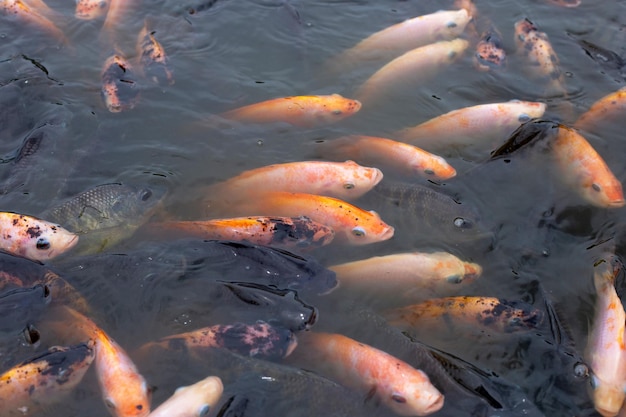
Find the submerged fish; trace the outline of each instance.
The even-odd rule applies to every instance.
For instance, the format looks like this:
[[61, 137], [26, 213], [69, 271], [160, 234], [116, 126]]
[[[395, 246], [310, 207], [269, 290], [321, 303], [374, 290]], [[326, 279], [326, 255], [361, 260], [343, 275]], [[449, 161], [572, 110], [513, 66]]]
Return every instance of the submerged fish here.
[[[125, 57], [116, 53], [107, 58], [103, 65], [101, 73], [101, 83], [102, 81], [101, 95], [107, 109], [111, 112], [116, 113], [134, 108], [138, 101], [139, 97], [139, 92], [133, 68]], [[121, 0], [116, 1], [118, 4]]]
[[72, 231], [80, 235], [82, 240], [81, 245], [82, 250], [90, 252], [102, 250], [132, 235], [137, 228], [147, 221], [157, 208], [163, 194], [159, 191], [148, 188], [138, 188], [118, 183], [113, 183], [97, 186], [68, 199], [46, 210], [42, 215], [46, 218], [57, 222]]
[[0, 212], [0, 249], [16, 255], [25, 257], [32, 260], [43, 261], [59, 256], [73, 248], [79, 240], [78, 235], [70, 232], [57, 224], [37, 218], [16, 213]]
[[355, 99], [345, 98], [338, 94], [331, 95], [299, 96], [277, 98], [253, 104], [225, 112], [219, 115], [223, 118], [246, 123], [273, 123], [282, 122], [301, 127], [312, 127], [336, 122], [353, 115], [361, 109], [361, 103]]
[[37, 28], [51, 35], [59, 41], [65, 44], [69, 43], [64, 33], [50, 20], [42, 14], [39, 11], [20, 0], [2, 0], [0, 3], [0, 14], [1, 14], [21, 23], [27, 24]]
[[400, 139], [426, 149], [448, 149], [452, 147], [477, 147], [485, 151], [502, 141], [523, 123], [542, 116], [546, 109], [546, 103], [513, 100], [506, 102], [484, 104], [457, 109], [429, 120], [411, 128], [406, 128], [396, 134]]
[[323, 246], [332, 242], [335, 233], [333, 229], [327, 226], [303, 216], [299, 217], [278, 217], [254, 216], [247, 217], [216, 219], [200, 221], [171, 221], [151, 224], [147, 227], [151, 234], [155, 233], [170, 239], [174, 236], [198, 237], [205, 239], [244, 241], [254, 244], [272, 246], [287, 249], [307, 250]]
[[585, 356], [589, 362], [592, 373], [591, 380], [592, 396], [595, 408], [603, 417], [612, 417], [618, 414], [626, 397], [626, 344], [625, 339], [626, 323], [626, 315], [622, 304], [615, 289], [615, 278], [623, 267], [618, 259], [612, 255], [606, 255], [594, 265], [594, 284], [597, 293], [596, 312], [589, 337]]
[[624, 197], [621, 183], [615, 176], [604, 160], [584, 137], [575, 130], [564, 125], [560, 125], [552, 146], [552, 151], [564, 182], [570, 186], [583, 198], [588, 202], [599, 207], [612, 208], [623, 207], [626, 203]]
[[406, 90], [408, 84], [414, 85], [427, 83], [447, 66], [459, 58], [468, 46], [468, 41], [458, 38], [451, 41], [442, 41], [419, 47], [411, 50], [389, 62], [381, 68], [360, 86], [354, 96], [367, 106], [401, 87]]
[[95, 350], [93, 341], [69, 347], [53, 347], [44, 352], [14, 367], [0, 375], [0, 415], [5, 416], [15, 416], [34, 415], [41, 412], [40, 407], [49, 405], [59, 401], [79, 384], [95, 357]]
[[104, 16], [107, 11], [108, 11], [110, 0], [76, 0], [75, 17], [83, 20], [88, 20], [97, 19]]
[[360, 391], [365, 395], [374, 396], [397, 414], [405, 416], [425, 416], [438, 411], [444, 405], [444, 396], [432, 384], [428, 377], [424, 372], [385, 352], [340, 334], [310, 332], [302, 336], [302, 346], [297, 352], [304, 350], [307, 363], [316, 370], [318, 364], [331, 379], [337, 378], [339, 382]]
[[335, 231], [335, 239], [355, 245], [361, 245], [384, 241], [390, 239], [394, 233], [394, 228], [383, 221], [377, 213], [365, 210], [339, 199], [335, 198], [305, 193], [277, 192], [263, 192], [259, 194], [253, 194], [248, 198], [229, 207], [228, 211], [237, 215], [248, 215], [252, 214], [274, 216], [305, 216], [330, 227]]
[[412, 145], [386, 138], [358, 135], [351, 135], [324, 142], [317, 145], [324, 157], [334, 159], [352, 159], [364, 164], [382, 168], [386, 172], [393, 172], [397, 174], [412, 177], [416, 176], [436, 180], [444, 180], [456, 176], [456, 171], [444, 158], [430, 153]]
[[144, 74], [155, 83], [162, 86], [174, 84], [174, 77], [170, 66], [168, 57], [162, 45], [157, 40], [155, 36], [156, 31], [150, 29], [150, 25], [147, 18], [143, 27], [138, 36], [137, 43], [137, 50], [140, 57], [139, 62]]
[[30, 133], [25, 140], [18, 152], [13, 162], [9, 178], [2, 184], [1, 193], [5, 194], [23, 185], [28, 177], [30, 176], [30, 172], [34, 167], [35, 156], [38, 152], [46, 135], [46, 130], [39, 128]]
[[458, 10], [441, 10], [437, 12], [408, 19], [371, 35], [353, 47], [332, 58], [326, 66], [330, 69], [331, 73], [336, 73], [342, 71], [347, 71], [372, 61], [390, 60], [408, 51], [434, 42], [454, 39], [462, 34], [471, 17], [466, 9]]
[[234, 177], [210, 187], [208, 194], [219, 196], [219, 200], [224, 200], [246, 198], [252, 193], [280, 191], [286, 192], [316, 194], [347, 200], [356, 199], [366, 193], [383, 179], [383, 173], [377, 168], [362, 166], [353, 161], [349, 160], [344, 162], [312, 161], [301, 161], [270, 165], [246, 171]]
[[0, 333], [12, 333], [17, 334], [42, 315], [46, 311], [47, 307], [52, 301], [52, 296], [50, 290], [45, 284], [39, 283], [30, 287], [19, 287], [0, 291], [0, 316], [2, 319], [0, 322]]
[[171, 349], [179, 351], [188, 351], [201, 360], [206, 355], [212, 354], [210, 349], [217, 348], [226, 349], [242, 355], [267, 359], [279, 359], [290, 355], [297, 346], [297, 340], [295, 334], [289, 330], [278, 326], [274, 326], [258, 320], [255, 324], [236, 323], [232, 324], [219, 324], [180, 334], [165, 337], [155, 342], [150, 342], [139, 349], [144, 352], [158, 347], [164, 349]]
[[586, 132], [595, 133], [602, 132], [604, 127], [608, 124], [617, 124], [622, 127], [623, 117], [626, 112], [626, 87], [622, 87], [616, 91], [609, 94], [601, 98], [592, 104], [588, 110], [580, 116], [573, 126], [574, 128], [582, 130]]
[[149, 417], [203, 417], [209, 414], [216, 406], [222, 395], [224, 387], [220, 378], [215, 376], [211, 376], [199, 381], [192, 385], [180, 387], [175, 391], [173, 395], [150, 413]]
[[407, 306], [387, 312], [385, 316], [392, 325], [404, 328], [418, 329], [418, 331], [426, 331], [426, 329], [438, 329], [447, 324], [454, 328], [458, 326], [486, 327], [502, 333], [507, 333], [524, 330], [536, 329], [543, 320], [543, 315], [541, 311], [518, 302], [514, 303], [492, 297], [458, 296], [433, 299], [417, 304]]

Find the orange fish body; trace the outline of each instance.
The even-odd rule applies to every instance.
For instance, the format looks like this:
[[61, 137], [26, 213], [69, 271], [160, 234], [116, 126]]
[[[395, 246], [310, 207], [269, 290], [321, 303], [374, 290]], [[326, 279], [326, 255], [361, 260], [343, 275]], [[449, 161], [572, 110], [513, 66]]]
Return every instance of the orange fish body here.
[[433, 299], [420, 303], [392, 310], [385, 314], [390, 324], [404, 328], [413, 328], [421, 330], [440, 327], [447, 322], [451, 324], [487, 327], [503, 333], [536, 328], [543, 318], [542, 313], [538, 310], [526, 308], [519, 308], [514, 305], [493, 297], [458, 296]]
[[104, 16], [107, 11], [109, 7], [110, 0], [77, 0], [76, 4], [75, 13], [75, 17], [82, 20], [90, 20], [97, 19]]
[[216, 376], [210, 376], [192, 385], [178, 388], [172, 396], [151, 412], [150, 417], [203, 417], [209, 414], [216, 406], [222, 395], [224, 387], [220, 378]]
[[585, 355], [592, 371], [592, 398], [596, 409], [603, 417], [612, 417], [618, 414], [624, 402], [626, 386], [626, 347], [624, 338], [626, 314], [614, 286], [615, 278], [619, 267], [616, 260], [611, 256], [607, 256], [594, 267], [594, 283], [597, 292], [596, 311]]
[[576, 190], [580, 196], [593, 205], [607, 208], [624, 206], [625, 202], [621, 183], [614, 175], [606, 163], [585, 138], [573, 129], [565, 126], [560, 125], [553, 147], [553, 152], [564, 181]]
[[235, 198], [244, 197], [253, 192], [274, 191], [297, 192], [323, 195], [348, 200], [356, 199], [369, 191], [382, 180], [383, 174], [379, 169], [361, 166], [352, 161], [338, 162], [314, 161], [301, 161], [292, 163], [276, 164], [250, 170], [228, 180], [211, 187], [211, 194], [219, 195], [220, 199], [228, 199], [230, 195]]
[[366, 104], [372, 103], [396, 90], [406, 90], [410, 84], [413, 88], [414, 85], [426, 83], [442, 71], [445, 67], [459, 58], [468, 46], [468, 41], [458, 38], [451, 41], [442, 41], [419, 47], [411, 50], [389, 62], [376, 72], [360, 86], [355, 95], [358, 100]]
[[109, 5], [105, 20], [102, 26], [100, 37], [102, 42], [109, 45], [116, 45], [116, 36], [118, 32], [123, 31], [121, 26], [122, 24], [122, 20], [132, 6], [137, 2], [134, 0], [109, 0]]
[[515, 38], [518, 52], [524, 55], [527, 61], [527, 70], [530, 76], [536, 79], [542, 79], [546, 81], [548, 92], [552, 94], [567, 94], [564, 77], [559, 64], [559, 59], [551, 45], [547, 36], [544, 32], [540, 32], [530, 20], [526, 19], [522, 19], [515, 23]]
[[439, 11], [434, 13], [411, 18], [375, 33], [360, 42], [355, 46], [334, 57], [327, 65], [332, 73], [349, 70], [370, 61], [390, 60], [410, 50], [439, 41], [455, 39], [462, 34], [471, 17], [465, 9]]
[[39, 408], [56, 402], [69, 393], [79, 384], [94, 359], [95, 353], [93, 341], [70, 347], [53, 347], [44, 353], [34, 358], [12, 368], [0, 375], [0, 413], [3, 417], [16, 416], [35, 415], [40, 412]]
[[548, 2], [562, 7], [573, 8], [573, 7], [577, 7], [583, 2], [580, 0], [548, 0]]
[[408, 416], [424, 416], [436, 412], [443, 406], [444, 396], [434, 387], [425, 373], [394, 357], [380, 350], [339, 334], [308, 332], [302, 336], [302, 341], [306, 344], [305, 351], [307, 363], [311, 364], [326, 365], [325, 370], [330, 378], [337, 378], [341, 383], [362, 391], [365, 395], [373, 395], [399, 415]]
[[482, 144], [489, 147], [505, 140], [507, 136], [523, 123], [533, 118], [541, 117], [547, 108], [545, 103], [512, 100], [507, 102], [485, 104], [467, 107], [455, 110], [429, 120], [414, 127], [405, 129], [395, 134], [403, 141], [427, 148], [446, 148], [452, 146], [478, 146]]
[[164, 86], [174, 84], [174, 76], [169, 64], [169, 59], [161, 43], [157, 41], [155, 36], [156, 32], [149, 29], [149, 23], [146, 21], [138, 36], [137, 43], [137, 49], [139, 57], [139, 63], [145, 75], [157, 84]]
[[332, 158], [352, 159], [364, 164], [380, 167], [387, 171], [392, 171], [400, 175], [411, 176], [417, 176], [429, 179], [444, 180], [456, 176], [456, 170], [443, 158], [415, 146], [385, 138], [359, 135], [352, 135], [339, 138], [326, 142], [319, 146], [327, 157]]
[[356, 100], [345, 98], [338, 94], [330, 95], [297, 96], [278, 98], [265, 101], [238, 108], [221, 114], [222, 118], [248, 123], [273, 123], [282, 122], [301, 127], [313, 127], [333, 123], [355, 114], [361, 109], [361, 103]]
[[463, 261], [450, 253], [444, 252], [424, 253], [415, 252], [411, 253], [401, 253], [383, 256], [378, 256], [328, 267], [336, 273], [340, 285], [354, 287], [372, 288], [393, 286], [397, 294], [415, 288], [419, 290], [450, 285], [455, 285], [465, 281], [470, 281], [481, 275], [483, 269], [477, 264]]
[[104, 102], [108, 110], [115, 113], [131, 109], [137, 104], [139, 92], [137, 88], [133, 69], [129, 62], [121, 54], [112, 54], [104, 63], [101, 73], [102, 88], [101, 93]]
[[250, 198], [232, 205], [228, 210], [239, 215], [249, 215], [254, 212], [258, 215], [298, 217], [296, 216], [306, 216], [317, 222], [327, 225], [335, 231], [335, 239], [339, 239], [354, 245], [360, 245], [383, 241], [391, 238], [394, 233], [394, 228], [386, 224], [375, 212], [367, 211], [336, 198], [303, 193], [277, 192], [267, 192], [250, 196]]
[[243, 241], [255, 244], [296, 249], [308, 249], [328, 245], [333, 239], [335, 233], [333, 229], [325, 225], [305, 217], [294, 218], [290, 217], [277, 217], [256, 216], [250, 217], [229, 218], [200, 221], [174, 221], [152, 224], [150, 228], [159, 232], [166, 232], [170, 239], [171, 234], [198, 237], [204, 239]]
[[574, 124], [574, 127], [583, 131], [595, 133], [608, 123], [622, 123], [624, 115], [626, 112], [626, 87], [623, 87], [618, 90], [601, 98], [593, 104], [586, 112], [582, 114]]
[[56, 224], [30, 216], [15, 213], [5, 212], [0, 212], [0, 249], [12, 254], [24, 257], [32, 260], [43, 261], [51, 259], [60, 255], [68, 251], [75, 246], [78, 241], [78, 235], [72, 233]]
[[147, 384], [126, 352], [112, 339], [99, 328], [96, 331], [96, 356], [95, 365], [99, 383], [102, 391], [105, 404], [114, 417], [144, 417], [150, 413], [150, 397]]
[[2, 0], [0, 3], [0, 13], [15, 19], [19, 21], [39, 28], [45, 32], [51, 35], [63, 44], [68, 44], [69, 42], [64, 33], [50, 20], [42, 14], [49, 10], [49, 8], [41, 12], [20, 0]]

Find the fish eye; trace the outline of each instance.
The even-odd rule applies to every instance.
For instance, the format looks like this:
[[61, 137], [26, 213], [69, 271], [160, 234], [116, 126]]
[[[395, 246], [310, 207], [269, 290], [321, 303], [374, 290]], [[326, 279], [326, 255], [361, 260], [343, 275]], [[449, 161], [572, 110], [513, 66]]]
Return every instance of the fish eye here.
[[599, 192], [601, 191], [601, 187], [598, 184], [594, 183], [591, 186], [591, 187], [594, 191]]
[[434, 175], [434, 170], [428, 168], [424, 170], [424, 173], [428, 175]]
[[585, 378], [589, 376], [589, 369], [587, 365], [583, 363], [577, 363], [574, 367], [574, 376], [578, 378]]
[[147, 201], [152, 195], [152, 191], [148, 189], [141, 190], [140, 197], [142, 201]]
[[203, 404], [198, 411], [198, 417], [203, 417], [209, 414], [210, 409], [210, 405], [208, 404]]
[[333, 110], [331, 113], [334, 115], [341, 115], [343, 112], [340, 110]]
[[346, 183], [343, 185], [344, 189], [350, 190], [348, 189], [353, 189], [355, 188], [355, 184], [351, 183]]
[[50, 243], [47, 238], [39, 238], [36, 243], [36, 249], [41, 250], [45, 250], [50, 249], [51, 246]]
[[458, 217], [454, 219], [453, 223], [455, 227], [464, 229], [469, 228], [473, 227], [472, 226], [471, 222], [461, 217]]
[[365, 230], [361, 227], [357, 227], [359, 226], [356, 227], [352, 229], [352, 234], [357, 237], [361, 237], [366, 235], [366, 234]]
[[458, 275], [453, 275], [446, 278], [446, 281], [453, 284], [457, 284], [462, 282], [463, 280], [462, 276]]
[[527, 114], [523, 113], [518, 116], [518, 121], [522, 123], [529, 121], [532, 118]]
[[113, 400], [109, 398], [105, 398], [104, 400], [106, 407], [110, 408], [111, 409], [115, 409], [116, 407], [116, 405]]
[[402, 404], [407, 403], [406, 398], [398, 394], [392, 394], [391, 399], [396, 402]]
[[107, 1], [102, 1], [97, 5], [102, 9], [103, 9], [107, 7]]
[[452, 59], [456, 57], [457, 53], [456, 51], [450, 51], [448, 54], [448, 58]]
[[457, 27], [457, 26], [456, 22], [450, 22], [446, 25], [448, 29], [449, 28], [453, 28]]

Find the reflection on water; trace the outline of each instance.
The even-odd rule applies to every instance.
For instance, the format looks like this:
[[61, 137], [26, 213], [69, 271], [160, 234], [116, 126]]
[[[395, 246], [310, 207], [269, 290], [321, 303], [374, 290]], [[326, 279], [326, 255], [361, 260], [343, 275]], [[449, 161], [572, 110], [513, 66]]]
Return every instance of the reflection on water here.
[[[329, 59], [372, 33], [405, 19], [454, 6], [437, 1], [163, 0], [136, 2], [122, 17], [121, 29], [114, 36], [117, 49], [132, 61], [137, 58], [136, 39], [147, 17], [170, 59], [176, 83], [162, 87], [139, 77], [139, 101], [133, 110], [110, 114], [100, 96], [100, 70], [115, 46], [99, 36], [102, 21], [81, 21], [74, 18], [74, 2], [51, 0], [47, 3], [60, 14], [54, 19], [70, 42], [60, 46], [52, 36], [0, 16], [0, 154], [3, 179], [10, 181], [14, 157], [31, 132], [46, 127], [40, 153], [16, 189], [1, 196], [2, 210], [36, 215], [71, 196], [98, 185], [117, 182], [168, 189], [159, 218], [195, 220], [203, 218], [206, 186], [259, 166], [315, 158], [317, 142], [351, 134], [385, 136], [461, 107], [517, 99], [547, 103], [544, 119], [572, 123], [565, 107], [577, 117], [599, 98], [621, 87], [626, 79], [626, 2], [584, 1], [578, 8], [562, 8], [543, 0], [477, 2], [478, 9], [499, 29], [508, 55], [506, 69], [493, 72], [476, 72], [469, 52], [424, 85], [405, 85], [379, 105], [365, 106], [356, 115], [331, 126], [303, 129], [280, 124], [211, 126], [201, 119], [241, 106], [283, 96], [337, 93], [349, 98], [378, 68], [369, 64], [331, 77], [322, 70]], [[311, 253], [325, 266], [373, 256], [410, 251], [446, 251], [483, 267], [483, 275], [457, 292], [463, 295], [489, 296], [526, 302], [539, 309], [555, 311], [536, 333], [495, 334], [479, 330], [461, 337], [448, 329], [419, 335], [422, 341], [517, 386], [547, 415], [594, 415], [584, 381], [575, 376], [593, 314], [593, 260], [605, 249], [623, 256], [624, 208], [608, 210], [589, 206], [562, 184], [547, 157], [525, 153], [490, 161], [488, 154], [467, 158], [451, 148], [445, 158], [457, 171], [457, 176], [437, 184], [416, 180], [476, 210], [494, 233], [487, 242], [449, 238], [430, 224], [426, 232], [413, 228], [411, 208], [376, 206], [377, 213], [398, 231], [392, 240], [356, 248], [330, 244]], [[185, 276], [188, 265], [178, 245], [159, 247], [170, 256], [153, 270], [137, 270], [137, 281], [106, 268], [89, 280], [74, 283], [99, 311], [96, 319], [129, 351], [172, 330], [181, 332], [224, 317], [218, 309], [201, 307], [198, 294], [184, 280], [150, 293], [150, 277]], [[229, 380], [226, 388], [241, 405], [246, 391], [254, 392], [246, 415], [262, 415], [264, 407], [255, 382], [259, 375], [285, 373], [298, 381], [283, 397], [268, 387], [273, 409], [300, 415], [304, 409], [324, 411], [323, 400], [336, 401], [336, 415], [386, 412], [380, 409], [355, 409], [340, 400], [335, 388], [307, 374], [305, 379], [293, 376], [294, 367], [265, 369], [266, 364], [249, 371], [239, 363], [241, 378]], [[515, 50], [513, 23], [526, 17], [548, 36], [559, 58], [566, 84], [566, 95], [547, 96], [540, 82], [529, 79]], [[339, 332], [380, 347], [392, 349], [386, 331], [376, 331], [348, 305], [368, 305], [375, 293], [351, 297], [344, 290], [337, 295], [300, 294], [303, 303], [318, 308], [320, 330]], [[175, 387], [190, 384], [210, 374], [215, 361], [200, 365], [184, 358], [160, 359], [140, 364], [150, 383], [155, 386], [154, 404], [166, 399]], [[622, 183], [626, 177], [622, 120], [587, 138]], [[64, 404], [47, 409], [44, 415], [106, 414], [92, 371]], [[15, 336], [2, 333], [2, 346], [19, 360], [32, 354], [33, 348], [21, 346]], [[111, 250], [127, 254], [148, 246], [141, 234]], [[42, 342], [33, 349], [40, 351], [58, 342], [42, 328]], [[314, 388], [310, 394], [299, 385], [308, 378]], [[398, 345], [394, 350], [406, 360], [412, 355]], [[321, 402], [295, 400], [319, 394]], [[381, 185], [398, 179], [389, 174]], [[135, 264], [119, 266], [134, 271]], [[228, 358], [218, 364], [238, 361]]]

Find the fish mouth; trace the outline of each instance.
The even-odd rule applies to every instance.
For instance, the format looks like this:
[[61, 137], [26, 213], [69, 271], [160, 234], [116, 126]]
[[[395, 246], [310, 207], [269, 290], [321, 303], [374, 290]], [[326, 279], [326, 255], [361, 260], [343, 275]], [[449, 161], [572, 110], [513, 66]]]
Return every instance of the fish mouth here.
[[421, 415], [428, 415], [435, 412], [439, 410], [443, 407], [444, 401], [444, 397], [440, 392], [437, 396], [436, 400], [426, 407], [426, 408]]

